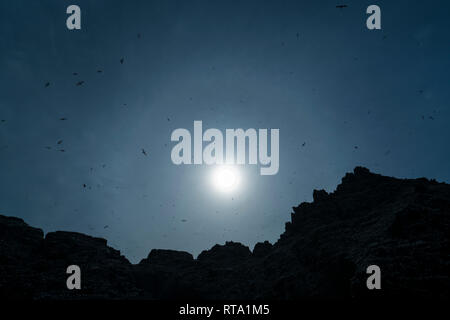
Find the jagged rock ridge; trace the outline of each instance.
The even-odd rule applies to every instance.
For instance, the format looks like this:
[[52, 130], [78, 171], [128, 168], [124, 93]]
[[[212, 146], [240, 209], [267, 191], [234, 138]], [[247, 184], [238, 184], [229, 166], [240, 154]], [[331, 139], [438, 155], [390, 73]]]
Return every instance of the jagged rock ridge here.
[[[49, 232], [44, 239], [42, 230], [30, 227], [19, 218], [0, 216], [0, 296], [4, 298], [57, 299], [111, 298], [118, 299], [175, 299], [179, 298], [232, 299], [362, 298], [366, 296], [448, 298], [450, 285], [449, 266], [450, 185], [424, 179], [398, 179], [371, 173], [368, 169], [357, 167], [353, 173], [348, 173], [333, 193], [314, 189], [312, 203], [303, 203], [293, 209], [292, 216], [279, 240], [273, 245], [268, 242], [258, 243], [252, 252], [241, 243], [229, 242], [204, 251], [195, 260], [190, 253], [170, 250], [153, 250], [138, 265], [133, 265], [116, 250], [108, 246], [106, 240], [72, 232]], [[70, 264], [80, 265], [82, 272], [82, 290], [67, 291], [65, 269]], [[373, 264], [380, 266], [382, 273], [382, 289], [369, 291], [366, 287], [366, 267]]]

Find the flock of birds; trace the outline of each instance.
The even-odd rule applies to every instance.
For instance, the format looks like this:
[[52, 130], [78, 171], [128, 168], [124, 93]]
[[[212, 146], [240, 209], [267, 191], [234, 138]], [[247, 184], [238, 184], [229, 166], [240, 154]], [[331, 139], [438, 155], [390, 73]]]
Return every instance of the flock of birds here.
[[[347, 4], [338, 4], [335, 8], [342, 9], [348, 8]], [[80, 80], [75, 83], [76, 86], [81, 86], [85, 84], [85, 80]], [[122, 66], [125, 61], [125, 57], [121, 57], [119, 61]], [[144, 156], [148, 155], [146, 150], [142, 147], [141, 151]], [[44, 85], [47, 89], [51, 84], [48, 80]], [[66, 151], [63, 147], [56, 150], [62, 153]], [[61, 140], [57, 141], [57, 146], [61, 147], [61, 144], [64, 142]], [[434, 116], [430, 114], [427, 118], [430, 120], [434, 120]], [[297, 40], [300, 38], [300, 34], [297, 31], [296, 36]], [[103, 69], [98, 69], [96, 73], [103, 73]], [[67, 118], [63, 117], [58, 120], [64, 121], [68, 120]], [[140, 33], [136, 34], [138, 39], [141, 39], [141, 34]], [[421, 115], [421, 119], [424, 120], [426, 119], [426, 115]], [[4, 123], [7, 121], [4, 119], [0, 119], [0, 123]], [[301, 148], [306, 146], [306, 142], [302, 142]], [[46, 149], [50, 150], [53, 148], [50, 146], [45, 146]], [[418, 90], [419, 94], [423, 94], [425, 92], [422, 90]], [[78, 72], [73, 72], [73, 76], [78, 76]], [[356, 150], [360, 147], [354, 145], [354, 149]], [[167, 121], [171, 121], [169, 117], [167, 117]], [[434, 109], [432, 113], [437, 113]], [[122, 105], [127, 106], [126, 102]], [[389, 151], [384, 154], [388, 154], [391, 152]], [[370, 109], [367, 113], [370, 114]], [[385, 36], [382, 38], [384, 39], [387, 37]], [[281, 43], [284, 45], [284, 42]]]
[[[82, 80], [75, 83], [76, 86], [82, 86], [85, 82], [86, 81]], [[121, 57], [119, 61], [121, 65], [123, 65], [125, 61], [125, 57]], [[141, 150], [143, 155], [146, 156], [148, 155], [146, 150], [143, 147]], [[47, 81], [44, 86], [46, 88], [50, 87], [51, 83], [52, 82]], [[59, 140], [58, 142], [57, 140], [57, 146], [61, 146], [63, 142], [63, 140]], [[45, 146], [45, 149], [50, 150], [52, 150], [52, 146]], [[69, 120], [67, 118], [63, 117], [58, 120], [63, 121]], [[57, 149], [58, 152], [64, 152], [67, 150], [59, 148], [61, 149]], [[97, 73], [103, 73], [103, 69], [99, 69], [98, 68]], [[73, 72], [72, 75], [75, 76], [79, 76], [78, 72]], [[141, 34], [139, 33], [138, 32], [137, 37], [139, 39], [141, 38]], [[124, 102], [123, 106], [127, 106], [126, 102], [125, 104]], [[5, 122], [7, 120], [1, 120], [1, 122]], [[170, 121], [169, 117], [167, 121]], [[86, 185], [83, 186], [86, 187]]]
[[[62, 147], [63, 140], [58, 140], [56, 144], [56, 150], [63, 153], [66, 152], [66, 149]], [[436, 110], [433, 110], [433, 115], [426, 116], [421, 114], [421, 120], [429, 119], [430, 120], [435, 120], [434, 115], [436, 112]], [[348, 8], [348, 5], [344, 4], [336, 5], [336, 8], [341, 9]], [[75, 83], [76, 86], [81, 86], [85, 84], [85, 80], [80, 80]], [[142, 147], [141, 152], [144, 156], [148, 156], [147, 151]], [[120, 64], [123, 65], [125, 61], [124, 56], [119, 59]], [[47, 88], [51, 86], [51, 82], [47, 81], [44, 86]], [[63, 121], [69, 120], [67, 118], [63, 117], [58, 120]], [[52, 150], [52, 146], [45, 146], [45, 149]], [[96, 73], [103, 73], [103, 69], [98, 69]], [[79, 76], [78, 72], [72, 72], [73, 76]], [[424, 92], [424, 90], [418, 90], [418, 92], [421, 96]], [[7, 121], [4, 119], [0, 119], [0, 124], [4, 123]], [[306, 145], [306, 142], [302, 142], [301, 146], [303, 149]], [[300, 33], [296, 32], [296, 38], [299, 39], [300, 37]], [[138, 33], [136, 38], [140, 39], [142, 34]], [[353, 149], [358, 151], [359, 147], [358, 146], [354, 146]], [[390, 149], [384, 153], [386, 155], [390, 154]], [[170, 122], [171, 119], [168, 116], [166, 120]], [[125, 102], [122, 106], [128, 106]], [[370, 115], [371, 111], [369, 109], [368, 114]], [[5, 148], [8, 146], [4, 146], [1, 148]], [[384, 39], [387, 37], [385, 36], [382, 38]], [[284, 45], [284, 42], [281, 43]], [[167, 144], [164, 145], [167, 146]]]
[[[76, 86], [82, 86], [85, 82], [86, 81], [82, 80], [75, 83]], [[47, 81], [44, 86], [46, 88], [50, 87], [51, 83], [51, 82]], [[125, 60], [124, 59], [123, 57], [119, 60], [121, 65], [122, 64], [123, 64]], [[103, 73], [103, 70], [99, 69], [98, 68], [97, 73]], [[78, 74], [79, 73], [75, 72], [71, 74], [78, 77]], [[67, 120], [63, 118], [59, 120]], [[125, 103], [124, 105], [126, 105]]]

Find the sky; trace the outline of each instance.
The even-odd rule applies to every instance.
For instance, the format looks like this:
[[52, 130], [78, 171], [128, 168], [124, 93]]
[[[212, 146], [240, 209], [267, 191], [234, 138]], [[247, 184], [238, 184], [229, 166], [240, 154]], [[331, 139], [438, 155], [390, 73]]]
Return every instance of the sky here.
[[[273, 243], [279, 238], [294, 206], [312, 199], [312, 189], [335, 190], [342, 177], [360, 164], [377, 173], [404, 178], [427, 177], [450, 183], [450, 125], [450, 26], [448, 1], [343, 1], [348, 7], [338, 10], [336, 1], [223, 1], [52, 0], [32, 1], [16, 0], [0, 2], [0, 214], [22, 218], [29, 224], [49, 232], [59, 230], [80, 232], [107, 239], [109, 245], [119, 250], [133, 263], [137, 263], [154, 248], [184, 250], [196, 256], [203, 250], [230, 240], [240, 242], [252, 248], [256, 242], [267, 240]], [[204, 129], [279, 128], [280, 163], [277, 175], [259, 175], [259, 165], [240, 165], [240, 186], [227, 193], [220, 192], [210, 183], [214, 165], [174, 165], [171, 160], [171, 132], [179, 127], [193, 131], [194, 120], [202, 120]], [[68, 30], [66, 9], [71, 3], [81, 7], [81, 30]], [[368, 30], [366, 8], [375, 3], [381, 8], [381, 30]]]

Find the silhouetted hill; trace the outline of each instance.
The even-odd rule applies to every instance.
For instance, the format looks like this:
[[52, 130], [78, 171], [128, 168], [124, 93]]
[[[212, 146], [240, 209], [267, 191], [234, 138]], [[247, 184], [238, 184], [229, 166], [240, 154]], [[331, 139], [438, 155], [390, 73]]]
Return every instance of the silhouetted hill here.
[[[312, 298], [363, 298], [369, 296], [394, 297], [450, 298], [449, 264], [450, 185], [424, 179], [398, 179], [371, 173], [366, 168], [356, 167], [353, 173], [347, 173], [334, 193], [328, 193], [322, 190], [313, 190], [313, 203], [303, 203], [293, 209], [292, 216], [279, 240], [273, 245], [267, 242], [257, 244], [252, 252], [241, 243], [229, 242], [204, 251], [195, 260], [190, 253], [170, 250], [153, 250], [138, 265], [133, 265], [116, 250], [108, 246], [106, 240], [72, 232], [51, 232], [44, 238], [42, 230], [30, 227], [22, 219], [0, 216], [0, 297], [6, 298], [58, 299], [93, 298], [158, 299], [193, 298], [216, 299], [285, 299]], [[67, 290], [66, 285], [66, 267], [72, 264], [80, 265], [82, 272], [82, 290]], [[366, 285], [366, 267], [374, 264], [381, 268], [381, 290], [367, 290]]]

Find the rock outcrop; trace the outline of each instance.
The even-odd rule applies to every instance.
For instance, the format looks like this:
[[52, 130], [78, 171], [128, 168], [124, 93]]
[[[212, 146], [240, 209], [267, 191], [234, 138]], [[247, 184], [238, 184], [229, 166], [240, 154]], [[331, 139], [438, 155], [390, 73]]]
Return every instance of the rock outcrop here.
[[[51, 232], [44, 237], [42, 230], [30, 227], [22, 219], [0, 216], [0, 297], [23, 299], [196, 299], [277, 299], [395, 297], [450, 298], [449, 260], [450, 188], [447, 184], [425, 179], [397, 179], [372, 173], [366, 168], [356, 167], [353, 173], [348, 173], [334, 192], [313, 191], [313, 203], [303, 203], [294, 208], [285, 231], [274, 245], [267, 242], [256, 244], [253, 252], [240, 243], [227, 242], [202, 252], [196, 260], [190, 253], [170, 250], [153, 250], [138, 265], [133, 265], [116, 250], [108, 246], [106, 240], [70, 232]], [[82, 290], [66, 290], [66, 267], [71, 264], [80, 265], [82, 272]], [[368, 290], [366, 286], [367, 275], [366, 270], [369, 265], [379, 265], [382, 275], [382, 290]]]

